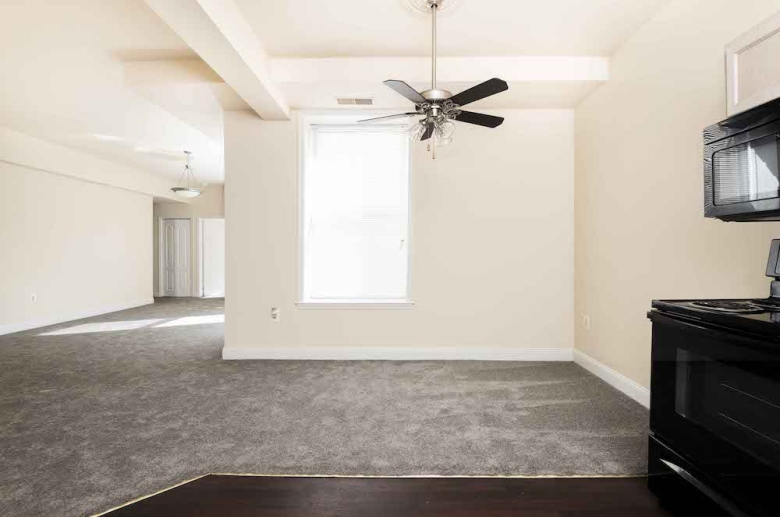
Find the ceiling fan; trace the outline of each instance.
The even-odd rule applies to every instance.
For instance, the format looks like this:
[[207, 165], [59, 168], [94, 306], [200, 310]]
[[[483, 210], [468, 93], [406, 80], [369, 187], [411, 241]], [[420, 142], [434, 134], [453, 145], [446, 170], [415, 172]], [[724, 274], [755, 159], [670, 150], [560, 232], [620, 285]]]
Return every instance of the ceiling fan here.
[[508, 90], [508, 84], [500, 79], [494, 78], [453, 96], [451, 92], [437, 88], [436, 80], [437, 62], [437, 39], [436, 34], [437, 12], [445, 0], [425, 0], [432, 13], [432, 84], [430, 89], [420, 93], [403, 81], [397, 80], [386, 80], [384, 84], [413, 102], [415, 111], [358, 121], [361, 123], [373, 123], [419, 116], [423, 117], [409, 128], [410, 139], [414, 141], [424, 141], [434, 139], [433, 156], [435, 160], [435, 147], [450, 145], [455, 129], [455, 125], [452, 120], [492, 128], [500, 126], [505, 119], [500, 117], [463, 110], [463, 106]]

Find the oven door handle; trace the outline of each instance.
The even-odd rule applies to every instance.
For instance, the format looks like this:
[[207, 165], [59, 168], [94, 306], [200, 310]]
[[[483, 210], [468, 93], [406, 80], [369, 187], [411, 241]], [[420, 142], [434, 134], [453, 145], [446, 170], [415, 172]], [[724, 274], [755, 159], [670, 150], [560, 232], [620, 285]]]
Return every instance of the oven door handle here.
[[659, 460], [686, 481], [734, 517], [751, 517], [710, 488], [684, 469], [675, 464], [663, 459]]

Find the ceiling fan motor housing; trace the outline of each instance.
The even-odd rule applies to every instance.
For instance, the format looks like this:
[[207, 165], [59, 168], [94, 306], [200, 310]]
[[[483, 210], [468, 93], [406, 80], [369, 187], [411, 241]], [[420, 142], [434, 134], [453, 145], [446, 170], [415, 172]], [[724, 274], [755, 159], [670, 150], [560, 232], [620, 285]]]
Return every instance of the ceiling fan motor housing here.
[[422, 96], [429, 101], [433, 102], [442, 101], [448, 99], [452, 97], [452, 93], [446, 90], [440, 89], [432, 89], [421, 92]]

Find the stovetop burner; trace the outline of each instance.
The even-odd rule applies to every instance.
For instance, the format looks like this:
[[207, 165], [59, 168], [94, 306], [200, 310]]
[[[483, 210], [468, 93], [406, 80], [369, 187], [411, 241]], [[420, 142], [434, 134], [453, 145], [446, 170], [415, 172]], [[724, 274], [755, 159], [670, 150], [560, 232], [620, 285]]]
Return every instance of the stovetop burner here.
[[705, 300], [653, 300], [652, 309], [668, 314], [680, 316], [704, 323], [709, 323], [717, 325], [721, 328], [743, 331], [770, 338], [780, 346], [780, 296], [766, 299], [727, 299]]
[[751, 302], [743, 301], [707, 300], [705, 301], [697, 301], [691, 302], [691, 305], [700, 308], [713, 311], [736, 314], [752, 314], [764, 312], [767, 310]]
[[767, 298], [765, 299], [758, 299], [750, 300], [750, 303], [763, 309], [766, 310], [775, 312], [780, 311], [780, 298]]

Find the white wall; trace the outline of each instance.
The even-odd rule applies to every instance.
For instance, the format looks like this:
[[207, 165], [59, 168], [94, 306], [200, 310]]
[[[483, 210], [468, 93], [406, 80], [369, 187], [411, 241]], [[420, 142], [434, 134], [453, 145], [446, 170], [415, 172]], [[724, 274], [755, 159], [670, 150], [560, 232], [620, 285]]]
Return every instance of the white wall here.
[[[152, 270], [152, 233], [150, 227], [152, 215], [152, 196], [0, 161], [0, 322], [0, 334], [140, 305], [152, 302], [151, 282]], [[37, 303], [30, 300], [33, 293], [37, 294]]]
[[[576, 348], [641, 385], [649, 386], [651, 327], [645, 316], [653, 299], [740, 297], [768, 296], [769, 284], [764, 272], [771, 238], [780, 236], [778, 223], [725, 223], [703, 218], [702, 169], [702, 129], [726, 117], [724, 47], [736, 37], [780, 9], [779, 0], [673, 0], [629, 40], [613, 57], [611, 80], [584, 101], [576, 111]], [[583, 315], [591, 315], [592, 327], [588, 332], [580, 323]]]
[[200, 196], [191, 200], [188, 204], [167, 202], [154, 202], [153, 233], [154, 239], [153, 248], [154, 257], [153, 274], [153, 291], [156, 295], [161, 296], [159, 285], [159, 224], [161, 218], [191, 218], [191, 262], [194, 266], [191, 272], [191, 284], [193, 288], [193, 296], [200, 296], [200, 266], [199, 249], [200, 243], [199, 220], [203, 218], [224, 218], [225, 209], [224, 196], [224, 189], [222, 185], [214, 185], [203, 189], [204, 193]]
[[[459, 123], [455, 142], [432, 161], [423, 144], [415, 145], [412, 166], [413, 185], [412, 296], [417, 304], [409, 310], [312, 310], [296, 308], [298, 275], [297, 128], [295, 122], [266, 122], [244, 113], [227, 113], [225, 118], [227, 270], [226, 357], [284, 356], [302, 347], [341, 347], [348, 352], [376, 347], [437, 348], [440, 356], [457, 357], [464, 349], [481, 356], [526, 349], [570, 349], [573, 345], [573, 115], [571, 111], [505, 111], [506, 122], [500, 129], [490, 130]], [[280, 323], [273, 323], [269, 317], [270, 307], [281, 308]]]

